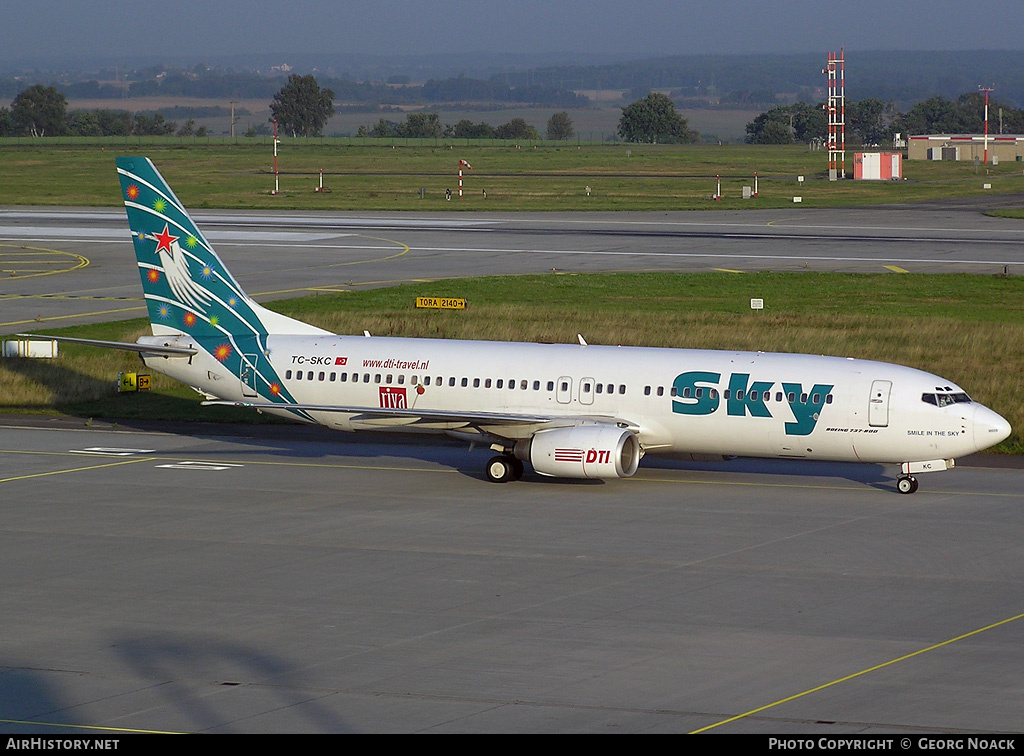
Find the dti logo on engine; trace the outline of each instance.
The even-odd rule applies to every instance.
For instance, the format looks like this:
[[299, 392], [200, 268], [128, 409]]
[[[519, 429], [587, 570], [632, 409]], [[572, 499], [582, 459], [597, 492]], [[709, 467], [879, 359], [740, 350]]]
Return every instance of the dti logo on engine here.
[[585, 463], [590, 464], [596, 463], [601, 464], [606, 464], [610, 462], [610, 458], [611, 452], [608, 450], [597, 450], [592, 448], [586, 452]]
[[379, 403], [381, 408], [394, 409], [407, 409], [406, 387], [379, 387]]

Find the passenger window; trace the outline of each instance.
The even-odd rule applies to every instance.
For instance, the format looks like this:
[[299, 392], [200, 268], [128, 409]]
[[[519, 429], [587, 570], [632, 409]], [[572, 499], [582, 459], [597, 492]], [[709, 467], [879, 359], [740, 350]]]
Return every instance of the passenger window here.
[[292, 377], [292, 372], [291, 370], [287, 370], [285, 375], [286, 379], [291, 379]]
[[664, 388], [663, 386], [659, 386], [658, 388], [657, 386], [657, 396], [659, 396], [660, 397], [664, 395]]
[[325, 372], [321, 371], [318, 375], [318, 380], [322, 382], [323, 381], [325, 380]]

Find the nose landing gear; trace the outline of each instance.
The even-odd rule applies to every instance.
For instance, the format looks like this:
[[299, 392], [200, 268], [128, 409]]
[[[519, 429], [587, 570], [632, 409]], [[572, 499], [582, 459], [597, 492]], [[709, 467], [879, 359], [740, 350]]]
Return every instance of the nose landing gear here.
[[911, 494], [917, 491], [919, 486], [917, 479], [911, 475], [900, 475], [897, 479], [896, 486], [899, 493], [904, 494]]

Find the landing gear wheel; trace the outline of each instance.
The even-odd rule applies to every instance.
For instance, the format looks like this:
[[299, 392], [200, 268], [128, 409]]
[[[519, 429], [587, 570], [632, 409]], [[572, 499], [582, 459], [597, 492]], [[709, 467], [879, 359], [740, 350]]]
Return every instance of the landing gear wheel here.
[[524, 465], [523, 461], [517, 458], [511, 458], [512, 472], [512, 480], [517, 481], [521, 479], [524, 473]]
[[485, 472], [489, 481], [497, 483], [503, 483], [514, 479], [514, 459], [506, 456], [499, 455], [491, 458], [486, 465]]
[[915, 477], [908, 475], [902, 475], [897, 480], [897, 489], [900, 494], [912, 494], [918, 490], [918, 482]]

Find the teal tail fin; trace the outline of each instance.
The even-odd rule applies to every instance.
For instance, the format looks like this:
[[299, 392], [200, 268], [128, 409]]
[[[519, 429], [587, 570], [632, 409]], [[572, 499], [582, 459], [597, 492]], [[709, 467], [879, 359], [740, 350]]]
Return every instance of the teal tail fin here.
[[152, 328], [154, 335], [186, 334], [200, 341], [253, 336], [259, 341], [267, 335], [277, 333], [301, 334], [327, 333], [320, 329], [268, 310], [249, 298], [229, 272], [169, 186], [147, 157], [119, 157], [116, 162], [125, 206]]

